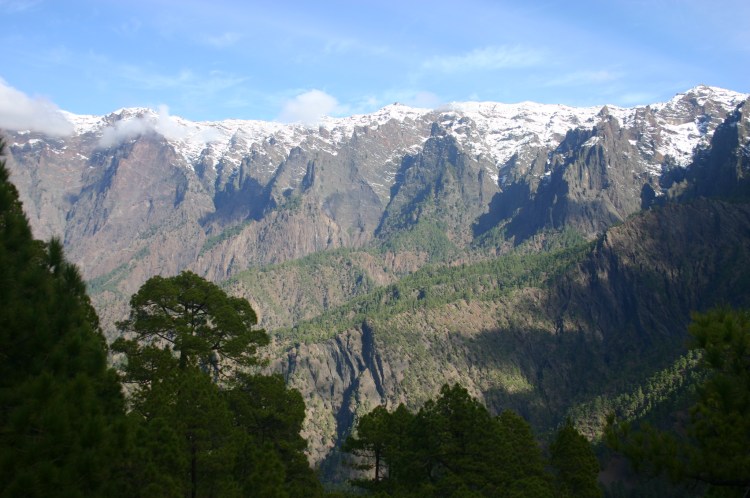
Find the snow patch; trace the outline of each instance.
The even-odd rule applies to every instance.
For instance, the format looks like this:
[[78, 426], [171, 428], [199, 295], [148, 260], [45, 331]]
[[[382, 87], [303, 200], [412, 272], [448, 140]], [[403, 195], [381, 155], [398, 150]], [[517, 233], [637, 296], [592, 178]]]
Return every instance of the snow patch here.
[[[501, 185], [508, 181], [508, 175], [499, 176], [500, 170], [515, 154], [528, 153], [536, 146], [552, 150], [562, 141], [569, 130], [577, 128], [591, 128], [607, 116], [600, 116], [602, 106], [579, 108], [561, 105], [526, 102], [511, 104], [492, 102], [457, 102], [436, 110], [391, 104], [373, 113], [339, 118], [325, 117], [313, 127], [297, 124], [247, 120], [232, 120], [195, 122], [170, 115], [165, 107], [156, 111], [143, 108], [121, 109], [103, 117], [63, 113], [78, 135], [95, 134], [101, 146], [110, 146], [148, 132], [158, 133], [166, 139], [189, 167], [201, 161], [237, 168], [244, 157], [252, 153], [264, 155], [271, 149], [287, 156], [293, 148], [300, 146], [334, 155], [356, 134], [381, 133], [383, 127], [389, 123], [408, 128], [412, 135], [416, 126], [429, 128], [429, 122], [436, 122], [460, 143], [467, 153], [488, 159], [494, 166], [487, 168], [488, 174]], [[672, 156], [678, 164], [685, 165], [691, 160], [694, 148], [707, 141], [717, 123], [696, 122], [686, 116], [695, 116], [691, 106], [717, 105], [730, 112], [748, 95], [712, 87], [697, 87], [666, 102], [645, 107], [623, 108], [607, 105], [607, 115], [616, 118], [624, 129], [638, 128], [640, 137], [628, 140], [644, 156], [650, 157], [657, 153]], [[397, 167], [404, 154], [417, 154], [430, 137], [420, 132], [412, 145], [395, 147], [382, 161], [385, 170]], [[661, 164], [643, 165], [652, 175]], [[598, 142], [600, 137], [593, 137], [584, 144], [590, 146]], [[652, 118], [658, 128], [643, 128]], [[271, 174], [277, 165], [270, 164], [267, 173]], [[382, 171], [380, 175], [389, 176], [390, 171]]]
[[591, 136], [587, 141], [582, 144], [583, 147], [592, 147], [599, 143], [601, 141], [601, 137], [597, 136]]

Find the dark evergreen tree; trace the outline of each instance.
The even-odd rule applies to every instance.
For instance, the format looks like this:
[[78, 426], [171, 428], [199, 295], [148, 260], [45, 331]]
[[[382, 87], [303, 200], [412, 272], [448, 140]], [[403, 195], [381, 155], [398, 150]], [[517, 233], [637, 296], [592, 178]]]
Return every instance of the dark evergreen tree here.
[[129, 361], [125, 368], [130, 380], [141, 383], [148, 383], [150, 379], [167, 377], [171, 375], [170, 371], [176, 368], [182, 370], [190, 366], [201, 368], [218, 380], [231, 379], [237, 369], [257, 363], [257, 348], [268, 344], [268, 337], [264, 330], [253, 328], [257, 323], [257, 315], [246, 300], [228, 295], [216, 285], [189, 271], [184, 271], [178, 275], [168, 278], [157, 276], [150, 278], [130, 300], [131, 310], [129, 319], [117, 324], [124, 335], [113, 344], [113, 348], [127, 354]]
[[510, 410], [506, 410], [498, 416], [495, 420], [499, 428], [499, 437], [502, 450], [502, 461], [497, 462], [500, 481], [506, 484], [508, 496], [529, 497], [549, 497], [553, 496], [550, 477], [545, 470], [545, 464], [541, 449], [534, 437], [531, 427], [521, 416]]
[[[300, 435], [305, 415], [305, 406], [300, 392], [287, 388], [282, 376], [242, 375], [227, 393], [235, 427], [235, 438], [239, 446], [236, 466], [234, 470], [236, 480], [242, 488], [244, 496], [276, 496], [268, 491], [272, 482], [279, 482], [277, 493], [291, 497], [313, 497], [322, 495], [323, 490], [304, 453], [306, 442]], [[263, 483], [264, 492], [257, 492], [258, 483]]]
[[541, 451], [528, 424], [520, 416], [507, 411], [494, 419], [484, 406], [459, 385], [444, 385], [435, 401], [430, 399], [416, 415], [410, 414], [402, 405], [390, 414], [381, 406], [362, 417], [357, 425], [356, 434], [347, 439], [344, 450], [357, 456], [372, 478], [355, 480], [353, 484], [392, 496], [483, 496], [552, 497], [551, 476], [546, 473]]
[[691, 408], [687, 427], [672, 431], [659, 430], [649, 425], [634, 429], [627, 423], [618, 424], [610, 423], [607, 429], [607, 441], [610, 446], [626, 455], [638, 470], [656, 474], [665, 473], [676, 481], [698, 481], [708, 484], [710, 496], [747, 495], [750, 491], [750, 390], [750, 311], [721, 308], [702, 314], [694, 314], [689, 330], [693, 338], [691, 348], [703, 352], [701, 367], [706, 373], [706, 380], [698, 386], [697, 400]]
[[435, 487], [438, 494], [449, 496], [461, 490], [481, 493], [486, 496], [494, 496], [500, 494], [504, 484], [503, 473], [503, 463], [506, 458], [497, 425], [485, 407], [475, 399], [462, 387], [457, 384], [453, 386], [444, 385], [437, 399], [428, 401], [417, 415], [417, 427], [425, 444], [424, 456], [429, 480]]
[[356, 465], [359, 470], [372, 470], [373, 476], [372, 480], [376, 486], [386, 475], [389, 444], [391, 440], [391, 434], [390, 423], [391, 415], [384, 406], [379, 406], [360, 418], [357, 424], [357, 435], [348, 437], [343, 446], [344, 451], [361, 458], [363, 463]]
[[557, 473], [557, 487], [560, 491], [560, 496], [566, 497], [597, 498], [602, 497], [603, 493], [597, 482], [599, 470], [599, 463], [589, 442], [579, 433], [568, 419], [564, 425], [559, 429], [550, 447], [550, 462]]
[[121, 386], [115, 373], [107, 367], [106, 346], [96, 315], [85, 292], [85, 286], [76, 267], [64, 260], [61, 242], [54, 240], [47, 244], [34, 240], [15, 188], [9, 181], [8, 171], [3, 161], [0, 165], [0, 300], [3, 304], [0, 308], [0, 496], [46, 497], [51, 496], [117, 496], [126, 457], [127, 435]]
[[[155, 496], [164, 491], [194, 498], [200, 496], [240, 496], [240, 487], [234, 479], [233, 470], [240, 448], [232, 414], [225, 396], [215, 381], [233, 381], [236, 371], [257, 362], [257, 347], [266, 344], [268, 339], [264, 331], [252, 329], [258, 319], [247, 301], [228, 296], [217, 286], [190, 272], [184, 272], [174, 277], [165, 278], [158, 276], [150, 278], [131, 299], [130, 319], [118, 324], [124, 335], [113, 343], [113, 350], [125, 355], [126, 361], [122, 367], [127, 381], [133, 385], [131, 401], [133, 424], [139, 427], [137, 444], [139, 448], [151, 448], [140, 452], [140, 459], [131, 470], [135, 476], [150, 476], [150, 488], [139, 488], [132, 491], [140, 496]], [[145, 439], [167, 426], [169, 431], [161, 437], [168, 448], [155, 448]], [[173, 458], [163, 459], [163, 450], [173, 454]]]
[[[147, 480], [151, 488], [134, 489], [135, 496], [158, 496], [162, 493], [194, 497], [272, 496], [287, 497], [318, 496], [323, 491], [304, 454], [306, 443], [299, 435], [306, 412], [301, 394], [287, 388], [280, 376], [254, 376], [246, 373], [247, 367], [257, 364], [257, 349], [269, 342], [265, 332], [254, 328], [258, 319], [247, 301], [229, 296], [217, 286], [190, 272], [184, 272], [172, 278], [153, 277], [132, 297], [130, 318], [118, 325], [125, 335], [113, 343], [113, 349], [125, 355], [126, 360], [122, 366], [127, 381], [132, 383], [131, 401], [134, 424], [139, 427], [137, 444], [142, 450], [133, 474]], [[157, 436], [172, 458], [163, 458], [163, 451], [149, 443], [148, 438]]]
[[354, 468], [367, 473], [367, 478], [356, 479], [352, 482], [357, 486], [371, 490], [392, 491], [399, 488], [408, 487], [410, 483], [420, 483], [425, 473], [421, 461], [421, 445], [413, 439], [416, 435], [415, 422], [416, 418], [402, 403], [391, 413], [383, 406], [377, 407], [367, 414], [363, 415], [357, 423], [356, 433], [349, 436], [342, 447], [343, 451], [355, 456]]

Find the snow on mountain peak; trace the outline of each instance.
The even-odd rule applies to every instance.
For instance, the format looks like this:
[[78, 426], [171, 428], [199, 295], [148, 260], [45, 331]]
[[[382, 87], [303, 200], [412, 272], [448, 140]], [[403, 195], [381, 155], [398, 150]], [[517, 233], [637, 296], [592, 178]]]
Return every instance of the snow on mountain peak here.
[[[518, 152], [530, 146], [555, 147], [570, 129], [581, 127], [593, 127], [601, 117], [602, 107], [575, 107], [558, 104], [542, 104], [527, 101], [509, 104], [494, 102], [454, 102], [436, 109], [417, 108], [397, 103], [388, 105], [372, 113], [333, 118], [327, 116], [314, 126], [264, 121], [232, 120], [196, 122], [170, 115], [166, 106], [156, 110], [145, 108], [123, 108], [102, 117], [64, 113], [65, 118], [73, 124], [76, 134], [94, 133], [100, 137], [98, 143], [99, 147], [111, 147], [149, 132], [164, 136], [190, 166], [207, 152], [216, 159], [223, 158], [229, 149], [233, 151], [227, 161], [236, 162], [256, 144], [272, 138], [287, 151], [306, 142], [315, 148], [325, 150], [335, 155], [339, 146], [349, 140], [358, 128], [377, 129], [390, 121], [422, 127], [426, 121], [437, 122], [463, 145], [468, 152], [490, 158], [499, 168]], [[672, 155], [680, 165], [689, 161], [694, 147], [712, 130], [693, 119], [695, 106], [703, 107], [709, 102], [729, 111], [745, 99], [747, 95], [715, 87], [700, 85], [676, 96], [667, 102], [632, 108], [606, 106], [607, 114], [616, 118], [626, 127], [635, 126], [636, 116], [645, 111], [653, 114], [662, 131], [653, 130], [661, 135], [650, 144], [642, 146], [665, 155]], [[419, 134], [421, 142], [419, 146], [427, 137]]]
[[732, 109], [749, 96], [745, 94], [717, 87], [704, 85], [698, 85], [698, 86], [677, 94], [667, 102], [654, 104], [648, 107], [661, 111], [664, 110], [671, 110], [687, 104], [685, 103], [693, 103], [703, 107], [709, 100], [725, 108]]
[[399, 103], [395, 103], [386, 106], [372, 113], [366, 114], [359, 114], [341, 118], [337, 118], [325, 117], [319, 124], [321, 127], [330, 131], [338, 128], [352, 131], [357, 127], [375, 127], [380, 126], [392, 120], [403, 122], [407, 120], [417, 120], [432, 112], [432, 109], [410, 107]]
[[[507, 104], [492, 102], [455, 102], [447, 105], [441, 116], [441, 124], [462, 142], [471, 146], [477, 154], [486, 154], [500, 166], [506, 162], [521, 148], [530, 144], [549, 147], [555, 146], [571, 128], [582, 126], [592, 126], [600, 107], [578, 108], [555, 104], [542, 104], [530, 102]], [[468, 136], [465, 118], [470, 119], [476, 128], [475, 136]]]
[[722, 121], [725, 116], [721, 116], [711, 121], [707, 121], [702, 117], [705, 112], [701, 109], [709, 105], [719, 107], [724, 115], [728, 114], [740, 103], [746, 99], [749, 95], [720, 88], [703, 85], [699, 85], [685, 92], [677, 94], [667, 102], [653, 104], [647, 107], [654, 113], [659, 131], [653, 130], [658, 136], [658, 143], [654, 143], [654, 150], [665, 156], [670, 155], [677, 164], [685, 166], [691, 161], [694, 148], [700, 145], [704, 145], [709, 141], [715, 127]]
[[64, 111], [61, 110], [60, 112], [68, 122], [72, 124], [74, 128], [74, 134], [81, 135], [97, 130], [101, 127], [102, 117], [93, 115], [79, 115]]

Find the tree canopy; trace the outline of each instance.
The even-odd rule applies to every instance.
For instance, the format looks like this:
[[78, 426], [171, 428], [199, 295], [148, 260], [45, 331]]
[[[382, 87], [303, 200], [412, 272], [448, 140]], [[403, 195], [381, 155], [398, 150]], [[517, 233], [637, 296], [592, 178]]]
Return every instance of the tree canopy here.
[[[402, 404], [391, 413], [381, 406], [362, 416], [357, 424], [355, 433], [348, 437], [342, 449], [352, 455], [352, 465], [366, 475], [353, 481], [355, 485], [391, 496], [502, 496], [525, 497], [580, 496], [602, 496], [596, 482], [598, 463], [588, 442], [570, 426], [563, 426], [553, 445], [552, 459], [548, 462], [528, 423], [513, 411], [505, 411], [496, 417], [491, 416], [485, 407], [462, 387], [444, 385], [438, 397], [427, 402], [416, 414], [412, 414]], [[548, 471], [548, 463], [552, 464], [555, 474]]]
[[[117, 324], [124, 335], [113, 344], [114, 350], [126, 353], [129, 361], [126, 371], [133, 380], [140, 381], [143, 376], [153, 375], [153, 368], [177, 368], [198, 367], [216, 377], [231, 378], [236, 368], [250, 366], [257, 362], [257, 348], [268, 344], [268, 337], [263, 329], [254, 329], [258, 318], [247, 300], [228, 295], [216, 285], [189, 271], [184, 271], [178, 275], [168, 278], [157, 276], [150, 278], [130, 300], [131, 311], [128, 319]], [[166, 352], [173, 353], [175, 361], [170, 363]]]
[[125, 457], [121, 451], [127, 440], [123, 398], [116, 374], [107, 366], [105, 342], [96, 315], [85, 292], [85, 286], [76, 267], [65, 260], [61, 242], [54, 239], [48, 243], [34, 240], [15, 188], [9, 181], [9, 175], [3, 160], [0, 164], [0, 314], [0, 496], [44, 497], [49, 496], [118, 496], [117, 482]]
[[550, 463], [556, 471], [560, 494], [564, 497], [589, 498], [598, 498], [602, 496], [602, 492], [597, 483], [597, 478], [600, 468], [599, 462], [590, 444], [575, 428], [569, 418], [558, 431], [550, 446]]
[[615, 424], [612, 420], [607, 430], [607, 440], [611, 447], [627, 456], [638, 470], [656, 474], [665, 473], [676, 481], [692, 480], [705, 483], [714, 488], [740, 494], [750, 492], [750, 378], [750, 311], [720, 308], [694, 315], [689, 330], [692, 337], [691, 348], [702, 352], [701, 368], [705, 374], [705, 379], [698, 387], [696, 401], [689, 410], [689, 418], [684, 427], [671, 430], [661, 430], [647, 424], [637, 428], [628, 423]]
[[131, 383], [131, 417], [137, 430], [135, 444], [138, 457], [131, 471], [151, 487], [131, 489], [132, 496], [267, 496], [290, 497], [316, 496], [322, 489], [304, 454], [306, 443], [299, 435], [305, 415], [304, 403], [298, 392], [288, 389], [280, 376], [249, 375], [246, 368], [258, 363], [258, 349], [269, 342], [264, 330], [254, 328], [258, 322], [255, 312], [246, 300], [229, 296], [219, 287], [191, 272], [185, 271], [176, 276], [167, 278], [159, 276], [149, 279], [132, 298], [130, 317], [117, 325], [124, 335], [113, 343], [113, 349], [126, 357], [122, 365], [126, 381]]

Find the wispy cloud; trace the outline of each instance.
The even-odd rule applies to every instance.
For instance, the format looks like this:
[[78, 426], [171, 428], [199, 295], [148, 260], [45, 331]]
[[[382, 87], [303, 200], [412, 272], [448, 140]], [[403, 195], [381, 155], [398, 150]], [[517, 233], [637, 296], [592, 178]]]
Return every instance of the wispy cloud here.
[[367, 43], [357, 39], [351, 38], [343, 38], [331, 36], [326, 36], [324, 40], [323, 52], [328, 55], [357, 54], [365, 56], [387, 56], [391, 54], [391, 50], [387, 46]]
[[219, 71], [213, 71], [203, 74], [199, 74], [190, 69], [183, 69], [174, 73], [164, 73], [153, 71], [143, 67], [135, 65], [120, 64], [115, 67], [115, 71], [124, 79], [129, 81], [138, 88], [145, 90], [172, 90], [183, 95], [192, 95], [204, 98], [240, 85], [247, 80], [247, 78]]
[[32, 98], [12, 87], [0, 78], [0, 128], [15, 131], [31, 130], [55, 136], [62, 136], [71, 134], [74, 130], [73, 125], [69, 122], [55, 105], [45, 99]]
[[163, 89], [173, 89], [190, 85], [196, 81], [195, 76], [191, 70], [183, 69], [176, 73], [168, 74], [151, 71], [138, 65], [126, 64], [121, 64], [116, 67], [117, 73], [124, 79], [129, 81], [140, 89], [148, 90]]
[[11, 14], [16, 13], [28, 11], [34, 9], [37, 5], [41, 3], [41, 0], [0, 0], [0, 11]]
[[503, 46], [492, 46], [476, 49], [462, 55], [448, 55], [432, 57], [422, 64], [422, 69], [431, 70], [447, 73], [451, 73], [480, 70], [491, 70], [526, 67], [538, 65], [544, 62], [545, 58], [541, 51], [517, 45], [505, 45]]
[[240, 42], [243, 38], [242, 34], [234, 32], [226, 32], [219, 35], [208, 35], [201, 38], [201, 42], [212, 47], [220, 49], [233, 46]]
[[139, 19], [135, 17], [131, 17], [128, 19], [123, 21], [118, 25], [114, 29], [115, 32], [121, 35], [126, 36], [134, 36], [138, 35], [141, 30], [143, 26], [143, 22]]
[[277, 120], [290, 123], [294, 122], [309, 125], [319, 122], [323, 117], [338, 113], [344, 110], [336, 98], [320, 90], [314, 89], [298, 95], [284, 103], [282, 110]]
[[579, 71], [567, 73], [557, 77], [549, 79], [544, 82], [544, 86], [572, 86], [608, 83], [620, 79], [623, 75], [617, 71], [606, 70], [591, 70]]

